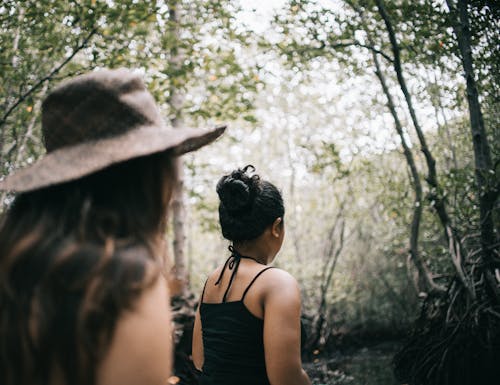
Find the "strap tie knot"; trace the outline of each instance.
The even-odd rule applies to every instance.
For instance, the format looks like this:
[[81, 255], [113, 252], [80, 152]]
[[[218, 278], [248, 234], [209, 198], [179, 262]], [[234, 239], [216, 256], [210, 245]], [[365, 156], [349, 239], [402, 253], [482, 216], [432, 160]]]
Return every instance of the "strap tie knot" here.
[[233, 270], [234, 267], [234, 270], [233, 275], [235, 274], [241, 260], [241, 254], [240, 254], [236, 251], [232, 245], [231, 244], [228, 248], [228, 249], [231, 253], [230, 257], [227, 259], [215, 284], [215, 285], [219, 285], [221, 282], [226, 268], [229, 268], [229, 270]]
[[[226, 302], [227, 296], [232, 284], [236, 274], [242, 258], [251, 259], [258, 263], [262, 263], [253, 258], [248, 256], [241, 255], [231, 244], [228, 248], [231, 254], [225, 262], [217, 280], [214, 285], [218, 285], [221, 283], [224, 273], [227, 267], [232, 271], [229, 282], [223, 297], [222, 302]], [[248, 290], [261, 273], [271, 268], [272, 267], [267, 267], [259, 272], [254, 278], [245, 290], [241, 300], [242, 302]], [[203, 301], [203, 296], [205, 291], [206, 283], [200, 300]]]

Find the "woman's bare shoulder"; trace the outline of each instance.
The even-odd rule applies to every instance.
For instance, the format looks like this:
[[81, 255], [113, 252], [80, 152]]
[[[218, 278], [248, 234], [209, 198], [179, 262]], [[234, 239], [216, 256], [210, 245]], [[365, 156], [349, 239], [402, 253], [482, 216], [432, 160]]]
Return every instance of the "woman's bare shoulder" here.
[[220, 265], [218, 266], [208, 274], [205, 282], [215, 282], [219, 277], [221, 273], [223, 266], [224, 265]]
[[276, 267], [272, 267], [267, 273], [268, 275], [272, 276], [274, 280], [278, 280], [280, 283], [291, 284], [297, 284], [297, 281], [293, 275], [286, 271], [280, 268]]
[[169, 294], [167, 285], [163, 276], [159, 276], [151, 287], [145, 289], [138, 298], [133, 308], [125, 313], [118, 319], [110, 347], [99, 368], [97, 385], [130, 384], [158, 384], [170, 374], [171, 351], [171, 318], [169, 304]]
[[299, 286], [297, 280], [291, 274], [284, 270], [279, 268], [274, 267], [270, 269], [264, 274], [265, 278], [265, 284], [267, 293], [269, 294], [274, 292], [290, 294], [294, 296], [298, 294], [300, 297]]

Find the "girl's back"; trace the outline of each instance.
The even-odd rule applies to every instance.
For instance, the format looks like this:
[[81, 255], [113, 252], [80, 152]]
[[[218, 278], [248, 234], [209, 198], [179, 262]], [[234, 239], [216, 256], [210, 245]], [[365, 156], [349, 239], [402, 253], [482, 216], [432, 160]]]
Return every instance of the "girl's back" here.
[[[223, 268], [218, 269], [206, 283], [211, 287], [203, 293], [200, 308], [205, 359], [201, 384], [232, 384], [236, 380], [240, 384], [269, 384], [266, 372], [263, 335], [264, 327], [262, 300], [262, 289], [265, 272], [271, 267], [265, 267], [254, 262], [242, 261], [240, 266], [235, 264], [232, 270], [223, 275], [219, 284], [215, 286], [216, 280]], [[232, 261], [238, 261], [233, 256]]]

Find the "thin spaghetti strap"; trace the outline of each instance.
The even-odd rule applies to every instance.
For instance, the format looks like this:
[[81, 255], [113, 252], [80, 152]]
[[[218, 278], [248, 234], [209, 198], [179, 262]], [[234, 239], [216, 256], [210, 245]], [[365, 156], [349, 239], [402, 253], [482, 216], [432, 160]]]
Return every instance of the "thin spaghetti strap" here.
[[208, 277], [207, 280], [205, 282], [202, 293], [200, 301], [201, 304], [203, 301], [205, 291], [208, 281]]
[[[222, 281], [223, 275], [227, 268], [232, 271], [228, 285], [224, 293], [222, 300], [223, 304], [227, 300], [227, 296], [231, 288], [232, 284], [234, 280], [242, 258], [254, 260], [256, 263], [261, 263], [252, 257], [246, 256], [241, 255], [231, 244], [228, 248], [231, 253], [230, 257], [225, 262], [217, 280], [214, 285], [219, 285]], [[258, 277], [259, 273], [254, 279], [254, 280]], [[252, 281], [249, 287], [254, 282]], [[246, 294], [246, 290], [244, 294]]]
[[227, 287], [223, 296], [222, 303], [226, 302], [227, 298], [227, 296], [234, 280], [236, 274], [241, 260], [242, 259], [238, 258], [236, 259], [235, 260], [234, 269], [230, 277], [230, 279]]
[[256, 275], [249, 284], [245, 290], [242, 296], [241, 301], [244, 301], [244, 299], [248, 291], [251, 287], [253, 284], [261, 274], [268, 270], [273, 268], [272, 266], [263, 269], [258, 273]]

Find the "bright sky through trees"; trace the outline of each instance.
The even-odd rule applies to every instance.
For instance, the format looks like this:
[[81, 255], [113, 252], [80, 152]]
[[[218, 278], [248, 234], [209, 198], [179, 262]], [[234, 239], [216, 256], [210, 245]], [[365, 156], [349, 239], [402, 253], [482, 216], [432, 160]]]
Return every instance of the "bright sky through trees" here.
[[[340, 69], [337, 65], [320, 60], [316, 60], [311, 63], [312, 71], [308, 74], [309, 82], [302, 82], [303, 74], [296, 70], [290, 84], [295, 87], [286, 91], [285, 101], [288, 107], [288, 114], [297, 116], [310, 114], [312, 112], [299, 109], [296, 92], [306, 95], [316, 101], [324, 109], [327, 116], [323, 122], [317, 122], [316, 132], [331, 133], [333, 137], [324, 140], [333, 139], [341, 146], [340, 155], [345, 160], [350, 159], [352, 152], [370, 153], [394, 149], [397, 145], [394, 138], [390, 117], [387, 112], [369, 120], [365, 118], [365, 113], [360, 110], [370, 103], [369, 98], [374, 97], [379, 90], [377, 83], [372, 86], [366, 83], [366, 79], [352, 79], [347, 86], [340, 85], [338, 73]], [[264, 35], [269, 39], [274, 40], [276, 33], [271, 24], [272, 19], [275, 14], [287, 6], [287, 2], [283, 0], [263, 0], [249, 2], [241, 1], [242, 11], [238, 13], [238, 19], [256, 33]], [[280, 121], [274, 121], [277, 115], [270, 112], [277, 101], [276, 97], [283, 94], [284, 70], [279, 64], [275, 57], [270, 59], [265, 56], [261, 56], [261, 63], [266, 71], [275, 75], [266, 77], [266, 81], [269, 85], [269, 91], [267, 97], [260, 104], [260, 117], [266, 116], [263, 122], [265, 128], [272, 129], [274, 125], [289, 124], [293, 130], [294, 123], [300, 125], [308, 121], [307, 116], [286, 122]], [[341, 11], [342, 7], [341, 2], [334, 0], [330, 1], [322, 0], [317, 3], [325, 7]], [[363, 128], [366, 133], [356, 138], [348, 133]], [[256, 131], [255, 141], [261, 140]], [[360, 90], [364, 90], [364, 95], [360, 95]], [[332, 125], [336, 128], [331, 130]]]
[[[335, 63], [330, 63], [320, 59], [310, 62], [311, 71], [307, 75], [308, 81], [304, 82], [304, 74], [294, 69], [288, 90], [282, 90], [284, 70], [275, 56], [271, 58], [261, 55], [259, 62], [268, 73], [264, 75], [268, 84], [268, 95], [260, 105], [260, 117], [265, 116], [265, 126], [270, 129], [277, 125], [283, 125], [284, 121], [276, 121], [276, 114], [270, 113], [278, 95], [283, 96], [283, 92], [287, 93], [284, 101], [288, 107], [288, 114], [298, 116], [314, 113], [300, 108], [300, 103], [297, 99], [297, 94], [314, 99], [322, 108], [326, 115], [323, 121], [312, 127], [315, 131], [328, 135], [328, 133], [334, 136], [324, 140], [334, 139], [337, 144], [341, 146], [340, 153], [342, 159], [348, 161], [354, 153], [378, 153], [397, 148], [399, 141], [392, 127], [392, 118], [387, 110], [369, 117], [369, 112], [363, 110], [375, 99], [380, 98], [380, 87], [374, 80], [361, 77], [351, 79], [341, 85], [342, 69]], [[241, 0], [242, 11], [237, 14], [238, 19], [257, 34], [265, 35], [267, 39], [273, 40], [276, 33], [271, 24], [274, 15], [288, 6], [286, 0], [263, 0], [253, 1]], [[435, 129], [434, 113], [431, 104], [419, 104], [417, 107], [423, 118], [424, 130]], [[338, 0], [319, 0], [317, 5], [342, 13], [344, 5]], [[308, 121], [307, 115], [294, 121], [293, 116], [287, 125], [302, 124]], [[250, 139], [258, 142], [261, 138], [258, 131]], [[359, 51], [358, 56], [366, 55], [367, 51]], [[412, 140], [408, 136], [407, 141], [412, 145]]]

